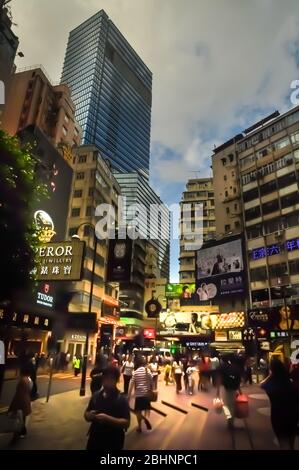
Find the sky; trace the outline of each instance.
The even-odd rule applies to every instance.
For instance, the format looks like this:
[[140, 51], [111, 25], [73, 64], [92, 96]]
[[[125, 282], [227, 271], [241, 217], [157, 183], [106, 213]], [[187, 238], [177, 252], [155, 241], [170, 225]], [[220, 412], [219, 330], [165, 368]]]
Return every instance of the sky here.
[[[290, 100], [290, 82], [299, 78], [299, 0], [74, 0], [12, 0], [11, 5], [15, 26], [14, 31], [18, 35], [24, 58], [17, 58], [17, 67], [25, 67], [41, 63], [55, 82], [60, 78], [69, 31], [103, 8], [153, 73], [153, 95], [151, 145], [151, 184], [166, 204], [178, 202], [189, 178], [211, 176], [210, 164], [213, 148], [275, 110], [283, 111], [292, 107]], [[171, 279], [174, 283], [178, 279], [178, 241], [171, 241]]]

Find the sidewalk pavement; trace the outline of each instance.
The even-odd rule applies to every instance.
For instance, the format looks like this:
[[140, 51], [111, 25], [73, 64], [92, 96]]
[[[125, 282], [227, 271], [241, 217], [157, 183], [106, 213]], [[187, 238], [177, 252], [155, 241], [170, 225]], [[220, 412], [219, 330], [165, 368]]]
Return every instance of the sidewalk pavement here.
[[[250, 415], [246, 424], [241, 420], [237, 420], [237, 428], [233, 435], [228, 431], [224, 415], [215, 413], [212, 404], [215, 393], [213, 389], [208, 393], [198, 391], [191, 397], [184, 393], [177, 395], [173, 384], [166, 387], [159, 376], [159, 401], [153, 404], [154, 409], [159, 410], [151, 412], [152, 431], [145, 431], [140, 435], [136, 433], [136, 416], [131, 414], [131, 424], [126, 436], [125, 449], [143, 449], [153, 450], [166, 449], [196, 449], [201, 450], [240, 449], [278, 449], [271, 427], [268, 399], [262, 390], [256, 385], [244, 388], [244, 392], [248, 394], [250, 399]], [[84, 421], [83, 414], [90, 397], [79, 397], [79, 391], [75, 390], [51, 396], [49, 402], [45, 404], [45, 398], [37, 400], [32, 404], [33, 411], [28, 420], [28, 436], [12, 447], [8, 445], [11, 435], [0, 435], [0, 449], [33, 450], [37, 449], [50, 450], [76, 450], [85, 449], [89, 424]], [[296, 443], [299, 450], [299, 438]], [[168, 405], [176, 405], [176, 409]], [[200, 407], [194, 407], [192, 403]]]

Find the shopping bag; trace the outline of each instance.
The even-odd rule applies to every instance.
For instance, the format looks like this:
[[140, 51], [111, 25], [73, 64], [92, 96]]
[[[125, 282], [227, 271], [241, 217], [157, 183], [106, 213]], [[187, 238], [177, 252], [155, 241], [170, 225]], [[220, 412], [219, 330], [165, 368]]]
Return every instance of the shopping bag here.
[[249, 401], [247, 395], [243, 394], [244, 393], [240, 393], [236, 395], [235, 404], [235, 417], [240, 419], [244, 419], [248, 417], [249, 415]]
[[221, 414], [223, 410], [223, 403], [222, 399], [218, 398], [214, 398], [213, 403], [213, 407], [216, 413]]
[[15, 433], [20, 432], [23, 426], [23, 415], [21, 410], [16, 410], [18, 411], [11, 411], [0, 415], [0, 433]]

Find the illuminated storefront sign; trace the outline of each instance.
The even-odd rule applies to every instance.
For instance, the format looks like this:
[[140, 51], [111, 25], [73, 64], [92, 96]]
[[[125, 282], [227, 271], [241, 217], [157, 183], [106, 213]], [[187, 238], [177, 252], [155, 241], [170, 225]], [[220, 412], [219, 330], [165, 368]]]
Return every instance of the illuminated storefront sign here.
[[52, 295], [51, 288], [50, 284], [46, 283], [41, 285], [41, 290], [37, 292], [36, 303], [50, 308], [53, 308], [54, 304], [54, 296]]
[[153, 328], [145, 328], [143, 332], [143, 334], [144, 338], [149, 339], [155, 339], [156, 337], [156, 330]]
[[37, 251], [36, 258], [36, 265], [34, 272], [37, 280], [42, 281], [56, 281], [60, 280], [73, 281], [81, 279], [81, 275], [83, 259], [84, 242], [76, 240], [74, 241], [65, 241], [58, 243], [47, 243], [40, 246]]
[[286, 250], [289, 251], [293, 251], [299, 249], [299, 238], [294, 239], [288, 240], [285, 242]]
[[260, 247], [252, 250], [251, 255], [252, 260], [256, 260], [265, 258], [267, 256], [272, 256], [278, 254], [279, 254], [283, 251], [284, 247], [287, 252], [298, 250], [299, 248], [299, 238], [294, 238], [296, 239], [291, 239], [286, 241], [284, 245], [276, 244], [268, 246]]
[[277, 244], [266, 247], [262, 247], [252, 250], [251, 256], [253, 260], [256, 260], [264, 258], [267, 256], [271, 256], [273, 255], [280, 254], [281, 250], [281, 249], [280, 245]]

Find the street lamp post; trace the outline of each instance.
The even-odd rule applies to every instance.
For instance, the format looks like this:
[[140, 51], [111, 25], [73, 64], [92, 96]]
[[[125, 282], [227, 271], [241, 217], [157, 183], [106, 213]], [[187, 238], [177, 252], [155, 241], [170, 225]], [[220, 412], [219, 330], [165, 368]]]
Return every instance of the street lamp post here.
[[[88, 226], [92, 228], [94, 237], [93, 244], [94, 244], [93, 249], [92, 269], [91, 274], [91, 280], [88, 311], [90, 315], [92, 308], [93, 288], [94, 284], [95, 264], [96, 260], [97, 246], [97, 239], [94, 225], [90, 223], [81, 223], [77, 229], [77, 235], [74, 235], [73, 238], [79, 238], [78, 234], [79, 230], [82, 226]], [[80, 391], [80, 396], [85, 396], [86, 392], [86, 381], [87, 367], [88, 359], [89, 337], [89, 332], [87, 329], [84, 347], [84, 352], [82, 369], [82, 373]]]

